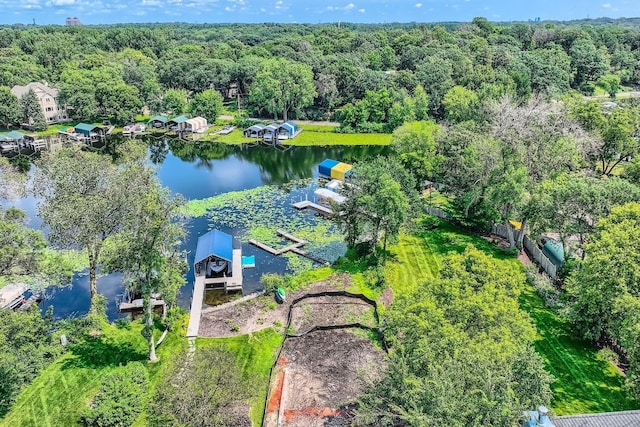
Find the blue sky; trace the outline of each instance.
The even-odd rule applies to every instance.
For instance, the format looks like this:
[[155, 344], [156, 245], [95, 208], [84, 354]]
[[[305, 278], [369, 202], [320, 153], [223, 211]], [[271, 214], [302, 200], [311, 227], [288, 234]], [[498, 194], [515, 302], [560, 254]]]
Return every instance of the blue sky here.
[[236, 22], [286, 22], [315, 23], [345, 21], [374, 23], [403, 22], [469, 21], [476, 16], [483, 16], [493, 21], [540, 19], [566, 20], [590, 17], [640, 17], [640, 0], [408, 0], [87, 0], [0, 0], [0, 24], [32, 23], [34, 18], [37, 24], [64, 24], [66, 16], [77, 16], [84, 24], [98, 24], [132, 22], [188, 22], [203, 23]]

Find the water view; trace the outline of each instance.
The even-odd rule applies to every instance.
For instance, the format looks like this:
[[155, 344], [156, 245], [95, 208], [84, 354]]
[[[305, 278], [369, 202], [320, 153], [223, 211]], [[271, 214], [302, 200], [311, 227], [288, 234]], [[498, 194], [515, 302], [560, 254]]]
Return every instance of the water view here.
[[[283, 228], [301, 235], [310, 242], [307, 248], [309, 252], [331, 261], [344, 254], [346, 247], [330, 223], [312, 212], [298, 211], [290, 206], [293, 202], [313, 197], [313, 192], [318, 186], [317, 165], [326, 157], [351, 162], [384, 153], [389, 149], [383, 146], [291, 147], [285, 150], [269, 146], [227, 145], [212, 143], [193, 143], [180, 141], [147, 139], [140, 142], [149, 144], [150, 160], [157, 165], [159, 180], [173, 192], [181, 194], [197, 212], [189, 212], [194, 216], [188, 223], [184, 248], [190, 268], [186, 283], [179, 292], [178, 299], [180, 306], [189, 308], [194, 277], [192, 264], [198, 237], [212, 229], [219, 229], [235, 236], [242, 242], [243, 255], [255, 255], [256, 268], [244, 270], [244, 294], [260, 290], [260, 276], [265, 273], [280, 273], [295, 272], [313, 265], [310, 261], [293, 254], [286, 257], [275, 257], [249, 244], [247, 239], [254, 238], [276, 246], [282, 243], [275, 234], [275, 229]], [[84, 315], [89, 309], [89, 281], [86, 273], [77, 273], [69, 287], [46, 289], [41, 307], [43, 311], [53, 305], [55, 318]], [[124, 290], [121, 276], [116, 273], [99, 277], [97, 290], [107, 298], [107, 314], [110, 321], [122, 316], [118, 311], [117, 300]], [[16, 206], [27, 211], [30, 217], [30, 226], [37, 228], [42, 225], [36, 214], [36, 199], [26, 198], [15, 202]], [[211, 302], [216, 299], [209, 296], [206, 301]], [[109, 144], [117, 142], [115, 137]]]

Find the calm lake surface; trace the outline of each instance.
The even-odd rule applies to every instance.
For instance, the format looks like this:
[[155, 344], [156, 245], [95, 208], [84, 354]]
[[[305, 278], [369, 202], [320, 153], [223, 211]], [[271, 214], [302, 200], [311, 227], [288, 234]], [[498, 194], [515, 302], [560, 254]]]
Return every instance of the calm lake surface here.
[[[187, 200], [203, 199], [231, 192], [252, 189], [266, 185], [283, 185], [294, 181], [317, 178], [317, 165], [326, 158], [349, 162], [387, 153], [388, 147], [368, 146], [292, 147], [286, 150], [267, 146], [231, 146], [222, 144], [158, 140], [148, 140], [143, 143], [150, 145], [150, 161], [157, 165], [159, 180], [174, 193], [182, 194]], [[62, 288], [48, 288], [44, 294], [45, 298], [41, 306], [43, 311], [53, 305], [55, 318], [84, 315], [89, 310], [89, 294], [88, 275], [76, 274], [70, 286]], [[283, 273], [287, 271], [287, 259], [280, 257], [275, 257], [243, 242], [243, 255], [256, 255], [256, 269], [245, 269], [244, 294], [260, 290], [259, 278], [262, 274], [270, 272]], [[123, 292], [122, 277], [116, 273], [98, 278], [98, 291], [107, 298], [107, 315], [111, 321], [119, 317], [116, 301]], [[213, 223], [206, 216], [190, 220], [184, 249], [188, 252], [188, 262], [191, 267], [198, 237], [215, 227], [234, 235], [234, 229]], [[30, 225], [35, 228], [41, 227], [41, 222], [36, 215], [36, 201], [32, 198], [26, 198], [13, 203], [17, 207], [26, 210], [30, 217]], [[180, 290], [178, 298], [180, 306], [189, 309], [194, 276], [192, 267], [186, 276], [187, 282]], [[302, 197], [312, 193], [316, 185], [312, 180], [310, 185], [302, 190], [298, 189], [294, 197]]]

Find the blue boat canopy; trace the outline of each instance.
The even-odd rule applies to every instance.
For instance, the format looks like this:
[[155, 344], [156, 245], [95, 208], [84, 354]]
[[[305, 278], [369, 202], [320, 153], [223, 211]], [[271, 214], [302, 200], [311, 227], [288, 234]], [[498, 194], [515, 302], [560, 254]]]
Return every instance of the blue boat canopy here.
[[320, 174], [323, 175], [330, 177], [331, 175], [331, 169], [340, 163], [338, 161], [330, 159], [325, 159], [324, 161], [319, 164], [318, 169]]
[[291, 120], [280, 125], [279, 129], [285, 129], [292, 135], [296, 133], [298, 129], [297, 125], [293, 122]]
[[5, 135], [9, 139], [18, 140], [22, 139], [27, 135], [21, 132], [17, 131], [13, 130], [15, 131], [11, 131]]
[[199, 237], [197, 245], [196, 254], [194, 264], [198, 264], [211, 256], [214, 256], [232, 263], [233, 251], [233, 237], [226, 233], [217, 230], [213, 230]]

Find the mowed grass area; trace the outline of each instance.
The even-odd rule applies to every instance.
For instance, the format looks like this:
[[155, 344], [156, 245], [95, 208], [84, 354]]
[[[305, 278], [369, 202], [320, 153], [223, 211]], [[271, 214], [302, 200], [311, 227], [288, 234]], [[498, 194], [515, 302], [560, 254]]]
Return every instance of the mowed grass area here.
[[[77, 426], [82, 413], [98, 390], [101, 379], [120, 365], [133, 361], [145, 361], [147, 357], [147, 344], [141, 334], [142, 326], [141, 322], [134, 322], [129, 329], [116, 327], [105, 323], [102, 328], [102, 335], [77, 345], [71, 345], [71, 350], [49, 366], [28, 386], [23, 390], [9, 412], [0, 422], [0, 427], [56, 427]], [[157, 351], [160, 362], [148, 365], [151, 386], [149, 392], [152, 392], [169, 360], [176, 354], [186, 349], [187, 341], [176, 332], [170, 332]], [[135, 425], [143, 426], [144, 412]]]
[[243, 377], [248, 384], [250, 393], [250, 416], [254, 426], [261, 426], [268, 389], [270, 370], [274, 362], [283, 339], [282, 335], [271, 327], [253, 334], [226, 338], [197, 338], [196, 343], [196, 348], [223, 348], [235, 354], [237, 362], [242, 370]]
[[[552, 310], [545, 307], [542, 301], [533, 288], [527, 285], [520, 299], [520, 307], [530, 315], [537, 328], [539, 336], [534, 346], [544, 360], [548, 371], [555, 376], [556, 381], [552, 386], [554, 397], [552, 407], [556, 414], [561, 415], [616, 411], [640, 408], [639, 403], [628, 399], [622, 388], [624, 379], [612, 364], [598, 357], [596, 349], [588, 342], [573, 337], [571, 326]], [[437, 229], [423, 233], [418, 236], [402, 236], [398, 244], [391, 247], [392, 259], [387, 262], [386, 273], [388, 284], [396, 296], [419, 289], [420, 285], [433, 278], [439, 273], [442, 258], [452, 252], [461, 253], [469, 243], [507, 263], [520, 263], [515, 258], [506, 256], [503, 252], [482, 238], [465, 232], [447, 223], [443, 223]]]
[[640, 408], [639, 402], [628, 399], [623, 390], [624, 379], [617, 369], [609, 362], [599, 357], [597, 351], [589, 342], [576, 338], [569, 325], [553, 311], [545, 307], [543, 302], [533, 288], [528, 287], [520, 298], [520, 306], [530, 314], [536, 325], [539, 336], [535, 344], [536, 349], [543, 357], [547, 371], [554, 375], [556, 382], [551, 386], [554, 393], [554, 411], [559, 415], [619, 411]]
[[[320, 129], [319, 131], [309, 130], [302, 126], [303, 131], [294, 139], [285, 141], [283, 145], [304, 146], [348, 145], [387, 145], [391, 143], [392, 134], [350, 134], [336, 133], [327, 129], [334, 129], [329, 126], [321, 126], [317, 125], [311, 127]], [[256, 139], [244, 137], [242, 129], [236, 129], [227, 135], [208, 135], [206, 139], [233, 145], [239, 144], [256, 142]]]

